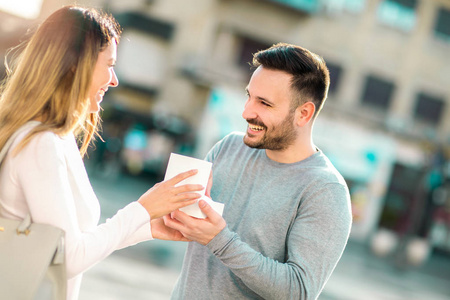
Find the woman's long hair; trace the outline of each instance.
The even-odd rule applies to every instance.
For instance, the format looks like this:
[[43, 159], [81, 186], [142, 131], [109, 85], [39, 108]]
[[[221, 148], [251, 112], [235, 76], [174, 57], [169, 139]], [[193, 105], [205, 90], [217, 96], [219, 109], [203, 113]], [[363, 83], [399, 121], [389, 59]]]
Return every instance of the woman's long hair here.
[[89, 92], [94, 68], [100, 52], [113, 42], [118, 43], [121, 31], [119, 26], [113, 17], [95, 10], [71, 6], [66, 6], [56, 11], [41, 24], [30, 40], [19, 47], [23, 49], [13, 62], [10, 69], [5, 58], [5, 64], [7, 68], [7, 76], [1, 88], [0, 105], [0, 150], [4, 146], [9, 137], [19, 128], [28, 121], [39, 118], [42, 123], [35, 127], [24, 139], [15, 150], [15, 154], [26, 145], [35, 134], [44, 131], [51, 131], [59, 135], [64, 135], [72, 132], [81, 140], [80, 153], [84, 155], [93, 136], [97, 133], [98, 113], [89, 113]]

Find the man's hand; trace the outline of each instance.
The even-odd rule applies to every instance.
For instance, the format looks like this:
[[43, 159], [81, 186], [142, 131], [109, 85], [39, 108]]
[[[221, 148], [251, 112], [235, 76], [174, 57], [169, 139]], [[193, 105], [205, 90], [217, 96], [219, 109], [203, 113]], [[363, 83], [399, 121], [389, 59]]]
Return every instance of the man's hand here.
[[162, 240], [183, 241], [190, 241], [190, 240], [183, 236], [180, 232], [165, 225], [164, 222], [163, 218], [159, 218], [157, 219], [151, 220], [151, 231], [153, 238]]
[[195, 192], [203, 190], [205, 188], [201, 185], [197, 184], [188, 184], [177, 186], [182, 181], [198, 173], [198, 170], [192, 170], [178, 174], [172, 178], [156, 184], [140, 197], [138, 201], [147, 211], [151, 219], [157, 219], [173, 211], [188, 205], [194, 204], [201, 195]]
[[210, 193], [213, 183], [213, 174], [212, 169], [211, 171], [208, 182], [206, 188], [205, 195], [209, 197], [210, 199], [211, 197]]
[[173, 212], [169, 215], [164, 216], [164, 221], [165, 225], [180, 232], [186, 238], [204, 245], [208, 244], [218, 233], [224, 229], [226, 225], [226, 221], [215, 211], [212, 208], [206, 201], [200, 200], [198, 204], [203, 213], [206, 215], [206, 219], [198, 219], [190, 216], [178, 210]]

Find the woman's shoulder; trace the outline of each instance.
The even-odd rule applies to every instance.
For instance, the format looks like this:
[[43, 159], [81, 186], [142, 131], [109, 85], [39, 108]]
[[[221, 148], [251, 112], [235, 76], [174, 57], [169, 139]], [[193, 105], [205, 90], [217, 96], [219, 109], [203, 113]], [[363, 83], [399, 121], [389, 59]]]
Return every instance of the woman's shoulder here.
[[6, 157], [7, 164], [13, 167], [15, 173], [22, 172], [27, 172], [31, 166], [36, 166], [40, 168], [54, 167], [61, 164], [66, 164], [66, 147], [65, 142], [56, 134], [50, 131], [44, 131], [33, 134], [29, 140], [25, 141], [27, 137], [32, 131], [35, 126], [29, 126], [29, 127], [21, 129], [15, 137]]
[[[65, 141], [59, 136], [55, 133], [51, 131], [42, 131], [32, 135], [31, 137], [17, 154], [19, 156], [35, 157], [36, 158], [42, 156], [61, 156], [64, 151], [65, 145], [64, 146]], [[12, 145], [13, 150], [26, 138], [37, 125], [33, 126], [30, 126], [18, 134]]]
[[[61, 140], [61, 139], [58, 135], [51, 131], [43, 131], [33, 134], [25, 147], [25, 148], [29, 146], [29, 145], [33, 145], [46, 146], [58, 144]], [[13, 143], [13, 147], [20, 144], [31, 132], [37, 125], [33, 126], [30, 126], [19, 133]]]

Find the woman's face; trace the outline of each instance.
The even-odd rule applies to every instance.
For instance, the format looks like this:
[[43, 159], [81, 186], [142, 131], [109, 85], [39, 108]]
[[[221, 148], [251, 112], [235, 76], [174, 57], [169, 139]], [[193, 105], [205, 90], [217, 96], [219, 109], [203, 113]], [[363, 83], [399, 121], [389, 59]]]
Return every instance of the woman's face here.
[[89, 112], [92, 113], [99, 112], [100, 108], [100, 104], [103, 99], [104, 95], [110, 86], [114, 87], [118, 85], [118, 80], [114, 70], [115, 62], [116, 64], [117, 47], [116, 43], [112, 42], [111, 44], [106, 47], [103, 51], [99, 53], [98, 59], [94, 68], [93, 77], [90, 89], [89, 97], [90, 103]]

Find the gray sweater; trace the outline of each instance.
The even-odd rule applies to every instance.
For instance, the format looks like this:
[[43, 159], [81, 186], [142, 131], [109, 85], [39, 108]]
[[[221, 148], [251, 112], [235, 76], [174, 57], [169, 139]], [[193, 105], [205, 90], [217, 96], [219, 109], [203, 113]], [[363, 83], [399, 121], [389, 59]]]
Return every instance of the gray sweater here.
[[242, 134], [233, 133], [218, 142], [208, 154], [206, 159], [213, 162], [213, 185], [211, 193], [212, 199], [225, 204], [223, 216], [228, 225], [206, 247], [194, 242], [189, 243], [181, 273], [173, 292], [172, 299], [277, 299], [316, 299], [319, 295], [341, 256], [347, 242], [351, 226], [350, 199], [345, 181], [321, 151], [299, 162], [288, 164], [279, 163], [269, 159], [264, 150], [248, 148], [243, 142]]

